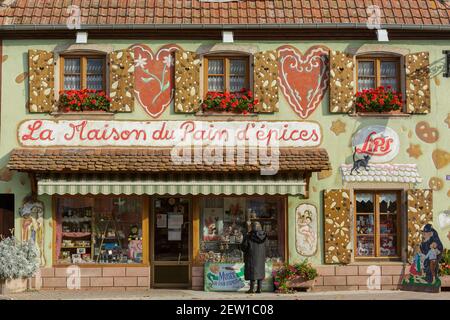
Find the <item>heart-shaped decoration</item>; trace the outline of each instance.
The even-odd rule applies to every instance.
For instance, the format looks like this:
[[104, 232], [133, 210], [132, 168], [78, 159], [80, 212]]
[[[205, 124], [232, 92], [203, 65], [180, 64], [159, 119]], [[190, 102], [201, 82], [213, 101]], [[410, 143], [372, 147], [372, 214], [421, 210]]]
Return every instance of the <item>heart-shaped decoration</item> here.
[[312, 114], [321, 102], [329, 86], [329, 48], [322, 46], [314, 46], [310, 48], [303, 54], [294, 47], [287, 45], [278, 48], [280, 60], [279, 75], [279, 80], [284, 96], [292, 108], [301, 118], [306, 119]]
[[181, 48], [175, 44], [166, 45], [160, 48], [156, 54], [147, 45], [141, 44], [131, 45], [131, 49], [134, 50], [135, 68], [135, 96], [139, 102], [150, 116], [154, 118], [158, 118], [170, 104], [173, 97], [173, 90], [174, 82], [173, 78], [174, 70], [174, 63], [173, 52]]

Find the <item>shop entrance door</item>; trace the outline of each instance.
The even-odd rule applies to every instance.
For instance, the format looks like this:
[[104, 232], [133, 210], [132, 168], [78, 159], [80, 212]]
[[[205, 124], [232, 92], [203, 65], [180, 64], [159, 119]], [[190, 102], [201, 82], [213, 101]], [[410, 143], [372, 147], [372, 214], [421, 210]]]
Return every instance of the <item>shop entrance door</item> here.
[[191, 199], [188, 197], [161, 197], [160, 196], [152, 198], [152, 212], [151, 227], [152, 233], [151, 258], [152, 270], [151, 274], [152, 278], [152, 287], [187, 288], [191, 286], [190, 266], [191, 248]]

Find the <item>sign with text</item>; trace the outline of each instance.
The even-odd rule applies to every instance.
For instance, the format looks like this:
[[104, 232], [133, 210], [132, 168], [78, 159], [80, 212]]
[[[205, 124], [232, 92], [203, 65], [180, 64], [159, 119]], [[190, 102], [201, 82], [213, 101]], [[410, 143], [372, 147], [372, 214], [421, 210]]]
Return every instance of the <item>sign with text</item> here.
[[[216, 291], [220, 292], [233, 291], [245, 291], [249, 289], [249, 283], [245, 280], [244, 269], [244, 263], [215, 263], [211, 262], [205, 264], [204, 289], [206, 291]], [[266, 292], [273, 292], [274, 290], [272, 273], [273, 267], [272, 262], [266, 262], [265, 268], [266, 274], [262, 286], [262, 290]]]
[[370, 162], [377, 163], [381, 163], [390, 161], [395, 158], [399, 151], [400, 143], [398, 135], [394, 130], [388, 127], [379, 125], [373, 125], [361, 129], [354, 135], [352, 143], [354, 149], [355, 147], [356, 154], [362, 155], [366, 154], [371, 156]]
[[269, 121], [169, 121], [111, 121], [89, 120], [28, 120], [20, 124], [18, 131], [19, 142], [22, 146], [31, 147], [99, 147], [103, 146], [126, 147], [170, 147], [182, 145], [204, 146], [209, 145], [232, 146], [244, 146], [315, 147], [321, 144], [322, 136], [321, 129], [318, 123], [309, 121], [295, 122]]

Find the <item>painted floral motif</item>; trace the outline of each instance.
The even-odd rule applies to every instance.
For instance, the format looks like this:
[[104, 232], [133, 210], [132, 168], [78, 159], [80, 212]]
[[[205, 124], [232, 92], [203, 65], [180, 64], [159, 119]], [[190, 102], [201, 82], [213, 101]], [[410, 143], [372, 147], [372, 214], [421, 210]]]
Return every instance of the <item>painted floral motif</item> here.
[[348, 190], [340, 189], [334, 190], [326, 190], [324, 196], [324, 210], [325, 222], [324, 226], [325, 258], [325, 262], [332, 264], [341, 263], [346, 264], [350, 262], [351, 254], [351, 250], [348, 248], [350, 243], [350, 199]]
[[414, 252], [414, 248], [421, 243], [422, 239], [422, 235], [421, 231], [424, 225], [431, 223], [433, 219], [432, 212], [432, 190], [413, 189], [415, 190], [408, 190], [407, 194], [408, 228], [408, 256], [411, 258]]
[[429, 58], [429, 52], [420, 52], [418, 53], [410, 54], [405, 56], [406, 90], [406, 101], [407, 111], [410, 113], [429, 113], [431, 108], [430, 97], [430, 81]]
[[54, 57], [53, 52], [49, 52], [40, 50], [29, 50], [28, 66], [29, 68], [29, 111], [34, 113], [43, 112], [51, 112], [54, 108]]
[[354, 102], [354, 67], [353, 56], [343, 52], [335, 51], [331, 51], [330, 56], [330, 112], [335, 113], [346, 113], [352, 110]]
[[131, 47], [134, 51], [135, 75], [135, 97], [147, 113], [154, 118], [158, 118], [166, 109], [170, 104], [173, 98], [173, 87], [174, 61], [173, 52], [181, 48], [173, 43], [162, 47], [155, 53], [148, 46], [141, 44], [136, 44]]
[[329, 64], [328, 57], [329, 49], [322, 46], [314, 46], [310, 48], [303, 54], [294, 47], [287, 45], [278, 48], [280, 59], [279, 78], [283, 93], [290, 106], [301, 118], [306, 119], [315, 111], [320, 104], [328, 88], [329, 80]]

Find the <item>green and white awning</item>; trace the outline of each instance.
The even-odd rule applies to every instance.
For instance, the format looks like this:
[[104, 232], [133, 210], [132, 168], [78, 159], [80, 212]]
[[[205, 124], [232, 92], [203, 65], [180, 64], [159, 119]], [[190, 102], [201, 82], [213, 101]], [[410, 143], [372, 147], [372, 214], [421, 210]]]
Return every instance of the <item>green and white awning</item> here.
[[120, 174], [58, 174], [38, 175], [37, 182], [39, 195], [64, 195], [111, 194], [118, 195], [122, 194], [129, 195], [151, 195], [155, 194], [162, 195], [263, 195], [306, 195], [307, 184], [301, 174], [280, 174], [269, 176], [253, 174], [234, 174], [224, 175], [204, 173], [195, 175], [179, 173], [181, 174], [162, 174], [158, 175], [136, 174], [132, 175]]

